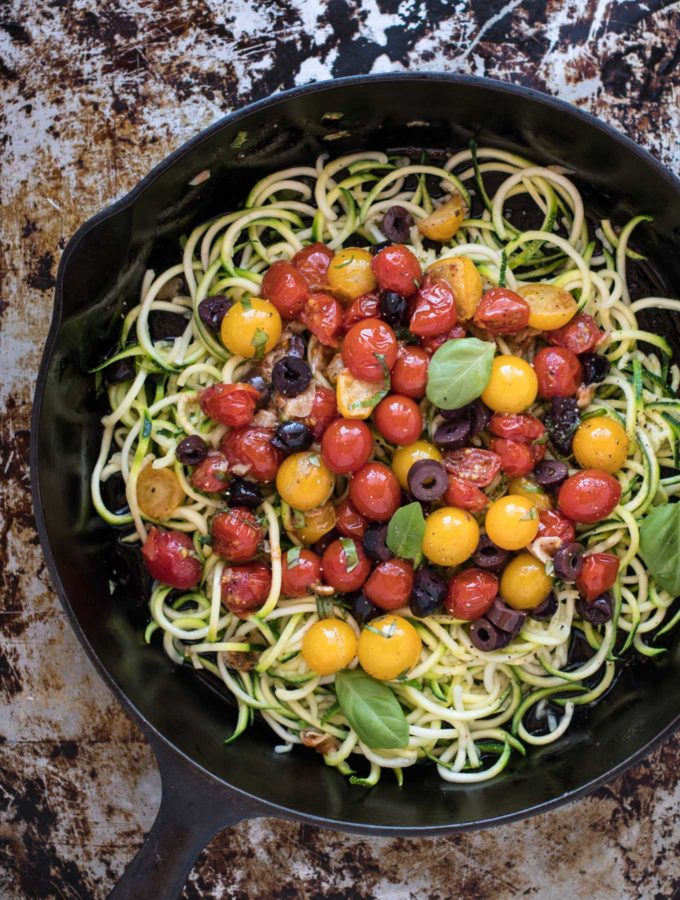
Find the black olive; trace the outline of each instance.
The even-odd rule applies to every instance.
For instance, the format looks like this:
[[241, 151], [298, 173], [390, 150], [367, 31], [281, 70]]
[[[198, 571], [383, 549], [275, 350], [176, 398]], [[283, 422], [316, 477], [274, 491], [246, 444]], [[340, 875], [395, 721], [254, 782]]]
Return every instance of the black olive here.
[[362, 591], [356, 591], [345, 598], [351, 602], [352, 615], [360, 626], [371, 620], [383, 614], [383, 610], [374, 605], [366, 596]]
[[298, 357], [304, 359], [306, 356], [306, 346], [302, 337], [297, 334], [291, 334], [286, 349], [286, 355]]
[[334, 528], [323, 536], [314, 544], [312, 549], [317, 555], [321, 557], [329, 545], [340, 538], [341, 536], [339, 532], [336, 528]]
[[608, 376], [611, 366], [611, 364], [607, 358], [598, 354], [587, 353], [580, 356], [580, 361], [582, 366], [583, 382], [586, 384], [600, 383]]
[[474, 437], [483, 431], [489, 424], [491, 413], [486, 405], [478, 399], [466, 405], [454, 410], [439, 409], [439, 412], [447, 422], [454, 422], [465, 421], [469, 423], [470, 428], [469, 437]]
[[175, 452], [176, 459], [183, 464], [194, 466], [199, 464], [207, 455], [208, 451], [208, 447], [205, 441], [198, 435], [192, 435], [183, 439], [177, 446]]
[[395, 329], [406, 323], [409, 317], [408, 303], [405, 297], [393, 291], [382, 291], [380, 297], [380, 317]]
[[249, 384], [261, 393], [256, 405], [258, 409], [266, 405], [270, 399], [272, 394], [272, 385], [266, 381], [261, 372], [257, 367], [252, 367], [238, 379], [242, 383]]
[[198, 306], [198, 314], [201, 321], [210, 331], [215, 332], [219, 331], [223, 319], [226, 313], [233, 304], [233, 301], [223, 295], [216, 295], [205, 298]]
[[421, 566], [415, 574], [413, 590], [410, 601], [410, 610], [416, 617], [423, 618], [431, 614], [442, 605], [447, 593], [447, 585], [443, 578], [437, 574], [435, 570], [427, 566]]
[[311, 430], [302, 422], [294, 420], [290, 420], [282, 423], [277, 427], [274, 435], [271, 441], [271, 445], [287, 454], [307, 450], [312, 445], [313, 437]]
[[505, 647], [512, 641], [513, 637], [511, 634], [500, 629], [486, 618], [481, 618], [472, 622], [469, 633], [471, 641], [476, 648], [483, 652], [490, 652]]
[[547, 488], [554, 488], [560, 485], [566, 478], [568, 474], [568, 467], [564, 462], [556, 460], [544, 460], [536, 464], [533, 474], [536, 483], [542, 487]]
[[558, 605], [556, 596], [552, 591], [545, 600], [536, 607], [530, 610], [529, 613], [530, 617], [537, 620], [548, 620], [552, 618], [557, 610]]
[[500, 571], [508, 562], [510, 558], [510, 552], [499, 547], [486, 535], [482, 535], [479, 540], [478, 546], [472, 558], [476, 566], [480, 568], [492, 571]]
[[368, 248], [371, 255], [376, 255], [384, 249], [392, 246], [393, 242], [389, 240], [383, 241], [372, 245]]
[[131, 380], [136, 375], [136, 369], [134, 361], [134, 357], [126, 357], [116, 361], [104, 369], [105, 379], [108, 384], [115, 384]]
[[382, 226], [382, 231], [389, 240], [396, 243], [404, 243], [408, 241], [410, 236], [410, 230], [414, 223], [413, 217], [404, 207], [396, 205], [389, 208], [384, 214]]
[[311, 382], [312, 374], [309, 365], [303, 360], [296, 356], [288, 355], [279, 360], [273, 367], [272, 378], [274, 388], [286, 397], [294, 397], [305, 391]]
[[488, 620], [498, 628], [514, 637], [520, 632], [526, 618], [526, 613], [521, 610], [517, 610], [511, 607], [501, 598], [497, 597], [485, 615]]
[[363, 537], [363, 545], [366, 555], [371, 559], [381, 562], [389, 560], [394, 556], [386, 545], [387, 528], [387, 524], [381, 523], [374, 523], [368, 525]]
[[115, 513], [119, 514], [129, 510], [126, 492], [126, 485], [122, 474], [117, 472], [113, 474], [102, 483], [101, 488], [101, 492], [106, 506]]
[[182, 335], [187, 327], [188, 321], [184, 316], [167, 311], [152, 311], [149, 315], [148, 321], [150, 334], [152, 341], [160, 341], [178, 337]]
[[434, 436], [434, 443], [439, 447], [445, 450], [454, 450], [459, 449], [465, 446], [471, 436], [471, 428], [470, 421], [466, 418], [462, 418], [454, 421], [446, 421], [439, 425], [435, 431]]
[[613, 603], [611, 593], [605, 592], [591, 602], [588, 602], [582, 598], [579, 598], [576, 603], [576, 612], [583, 620], [595, 625], [601, 625], [611, 620], [613, 612]]
[[576, 580], [581, 570], [583, 563], [584, 546], [581, 543], [575, 542], [565, 544], [557, 550], [553, 558], [553, 563], [555, 574], [564, 581], [568, 582], [572, 582]]
[[572, 398], [558, 398], [552, 398], [551, 407], [551, 412], [546, 418], [546, 424], [550, 438], [556, 450], [563, 456], [569, 456], [572, 451], [572, 442], [573, 436], [580, 423], [580, 416], [576, 400]]
[[448, 486], [448, 476], [444, 467], [440, 462], [431, 459], [427, 460], [423, 459], [414, 463], [408, 471], [408, 483], [410, 492], [416, 500], [429, 502], [441, 499]]
[[256, 484], [238, 476], [234, 476], [228, 484], [227, 496], [228, 502], [234, 506], [240, 506], [252, 509], [260, 505], [263, 501], [263, 496], [260, 487]]

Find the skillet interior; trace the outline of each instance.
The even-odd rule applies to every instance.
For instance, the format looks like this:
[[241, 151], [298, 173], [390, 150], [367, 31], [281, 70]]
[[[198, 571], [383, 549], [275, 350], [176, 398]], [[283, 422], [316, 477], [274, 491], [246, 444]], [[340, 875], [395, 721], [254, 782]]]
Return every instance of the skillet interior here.
[[[465, 787], [443, 784], [432, 769], [410, 770], [400, 791], [387, 772], [372, 792], [352, 786], [308, 751], [274, 756], [274, 738], [265, 726], [255, 726], [233, 745], [222, 747], [235, 716], [220, 696], [189, 671], [175, 669], [159, 647], [149, 648], [142, 641], [147, 585], [139, 561], [119, 547], [116, 533], [99, 520], [90, 505], [88, 478], [98, 451], [101, 409], [86, 371], [111, 347], [122, 309], [135, 302], [145, 267], [160, 269], [175, 259], [178, 238], [190, 225], [236, 205], [261, 173], [312, 159], [323, 150], [335, 155], [359, 148], [461, 148], [471, 139], [524, 152], [539, 161], [569, 165], [587, 187], [591, 207], [620, 221], [642, 211], [656, 218], [637, 232], [636, 247], [650, 256], [642, 278], [673, 296], [680, 294], [680, 185], [628, 142], [584, 116], [528, 91], [464, 77], [358, 78], [296, 92], [230, 118], [193, 141], [154, 171], [130, 197], [82, 228], [64, 253], [57, 286], [57, 317], [39, 382], [34, 423], [34, 480], [39, 518], [51, 572], [82, 639], [114, 684], [149, 725], [190, 758], [226, 784], [296, 814], [352, 828], [398, 829], [400, 833], [459, 828], [515, 816], [581, 791], [618, 770], [679, 721], [680, 697], [671, 687], [680, 675], [680, 646], [675, 638], [662, 658], [624, 667], [613, 692], [592, 710], [580, 714], [562, 740], [514, 761], [496, 781]], [[656, 314], [646, 323], [669, 337], [679, 353], [680, 331], [669, 315]], [[210, 180], [192, 188], [188, 182], [205, 168], [211, 171]]]

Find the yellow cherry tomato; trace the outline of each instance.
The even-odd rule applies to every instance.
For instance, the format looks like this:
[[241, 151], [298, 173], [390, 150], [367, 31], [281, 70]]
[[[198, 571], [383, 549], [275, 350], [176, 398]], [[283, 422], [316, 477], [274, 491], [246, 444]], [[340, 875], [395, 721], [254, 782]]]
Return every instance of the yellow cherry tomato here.
[[299, 452], [287, 457], [278, 469], [276, 480], [277, 491], [283, 500], [296, 510], [306, 511], [322, 505], [327, 501], [334, 487], [334, 476], [325, 465], [317, 452]]
[[392, 680], [405, 673], [416, 665], [420, 656], [422, 645], [420, 637], [414, 626], [405, 618], [393, 615], [385, 615], [372, 620], [361, 632], [358, 645], [358, 653], [360, 665], [370, 676], [379, 680]]
[[174, 471], [168, 468], [154, 469], [151, 464], [147, 464], [139, 473], [136, 486], [137, 501], [140, 509], [144, 515], [154, 519], [166, 519], [171, 517], [177, 508], [181, 506], [185, 498], [185, 494]]
[[435, 279], [445, 281], [451, 288], [454, 294], [458, 319], [467, 320], [473, 317], [481, 299], [483, 291], [482, 279], [475, 265], [469, 257], [455, 256], [433, 262], [426, 271]]
[[445, 202], [426, 217], [418, 221], [417, 225], [419, 232], [429, 239], [443, 243], [450, 240], [462, 225], [465, 215], [465, 206], [463, 196], [456, 190]]
[[417, 461], [430, 459], [437, 461], [442, 461], [442, 453], [432, 444], [423, 440], [419, 440], [411, 444], [398, 448], [392, 458], [392, 462], [391, 467], [401, 486], [404, 490], [408, 490], [408, 473], [412, 465]]
[[516, 609], [532, 609], [540, 605], [549, 595], [553, 587], [553, 579], [545, 572], [545, 565], [529, 552], [522, 552], [510, 561], [503, 572], [500, 583], [500, 595], [510, 606]]
[[369, 417], [382, 397], [380, 385], [355, 378], [347, 369], [343, 369], [338, 375], [336, 385], [336, 401], [340, 415], [345, 418], [358, 419], [365, 419]]
[[[293, 521], [293, 529], [304, 545], [313, 545], [336, 526], [336, 513], [335, 506], [330, 502], [302, 513], [298, 511]], [[296, 524], [296, 519], [302, 517], [302, 524]]]
[[535, 503], [523, 496], [509, 494], [492, 503], [487, 510], [485, 521], [487, 535], [497, 546], [507, 550], [518, 550], [527, 546], [536, 536], [539, 526], [539, 518]]
[[552, 503], [548, 494], [544, 492], [538, 484], [530, 478], [524, 477], [517, 477], [510, 480], [508, 487], [508, 493], [514, 495], [524, 497], [534, 504], [538, 510], [552, 508]]
[[577, 303], [569, 292], [555, 285], [544, 283], [526, 284], [518, 288], [517, 293], [530, 305], [529, 327], [544, 331], [555, 330], [567, 324], [577, 312]]
[[331, 260], [327, 272], [328, 283], [332, 292], [338, 296], [341, 300], [350, 301], [375, 289], [377, 285], [377, 281], [371, 267], [372, 256], [368, 251], [362, 248], [350, 248], [341, 249]]
[[346, 667], [356, 655], [358, 643], [355, 633], [349, 624], [339, 619], [320, 619], [310, 627], [303, 637], [302, 648], [302, 656], [311, 670], [320, 675], [330, 675]]
[[504, 413], [517, 413], [526, 410], [536, 399], [538, 388], [538, 379], [532, 366], [527, 362], [519, 357], [510, 355], [501, 355], [494, 358], [490, 380], [481, 396], [482, 401], [495, 412]]
[[234, 303], [227, 312], [222, 321], [220, 330], [222, 342], [231, 353], [247, 358], [256, 357], [260, 358], [275, 347], [281, 337], [282, 325], [280, 316], [275, 306], [268, 301], [260, 298], [251, 298], [250, 300]]
[[473, 554], [479, 541], [479, 527], [470, 513], [456, 507], [443, 507], [429, 514], [426, 520], [422, 549], [425, 556], [434, 564], [444, 566], [454, 566], [463, 563]]
[[606, 416], [597, 416], [587, 420], [580, 425], [574, 434], [573, 443], [573, 451], [577, 461], [582, 468], [594, 468], [603, 470], [609, 473], [614, 473], [622, 467], [628, 457], [629, 447], [628, 437], [624, 428], [616, 421]]

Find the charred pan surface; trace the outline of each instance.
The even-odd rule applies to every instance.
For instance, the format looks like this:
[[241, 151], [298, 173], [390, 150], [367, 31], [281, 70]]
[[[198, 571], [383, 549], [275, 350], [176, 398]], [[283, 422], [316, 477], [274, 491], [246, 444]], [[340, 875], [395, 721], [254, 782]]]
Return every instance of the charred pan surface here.
[[[53, 282], [62, 248], [80, 223], [124, 192], [177, 145], [235, 106], [309, 80], [372, 71], [423, 69], [483, 74], [546, 90], [601, 116], [648, 148], [677, 172], [680, 168], [680, 12], [673, 2], [518, 0], [453, 4], [444, 0], [405, 5], [394, 0], [280, 0], [240, 0], [226, 5], [199, 0], [136, 0], [90, 4], [8, 0], [0, 22], [1, 135], [3, 156], [2, 225], [3, 282], [0, 297], [0, 606], [2, 626], [0, 633], [0, 894], [7, 898], [104, 898], [152, 823], [159, 796], [159, 781], [150, 750], [97, 678], [68, 626], [48, 581], [32, 522], [28, 472], [29, 403], [51, 312]], [[587, 898], [674, 896], [680, 891], [680, 830], [678, 826], [680, 739], [674, 738], [628, 775], [575, 806], [497, 830], [434, 840], [362, 839], [270, 819], [244, 823], [214, 839], [194, 869], [184, 896], [345, 898], [552, 897], [565, 893]]]

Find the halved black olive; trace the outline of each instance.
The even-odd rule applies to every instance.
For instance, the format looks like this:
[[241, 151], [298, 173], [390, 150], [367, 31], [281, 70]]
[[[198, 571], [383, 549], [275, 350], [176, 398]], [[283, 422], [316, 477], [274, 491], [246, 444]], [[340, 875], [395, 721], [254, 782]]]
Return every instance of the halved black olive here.
[[305, 361], [296, 356], [289, 355], [284, 357], [274, 365], [272, 373], [272, 381], [276, 390], [287, 397], [294, 397], [306, 390], [310, 383], [312, 376], [311, 369]]
[[404, 207], [396, 205], [389, 208], [385, 213], [383, 218], [382, 229], [386, 237], [391, 241], [397, 243], [404, 243], [408, 241], [410, 236], [410, 230], [414, 223], [413, 217]]
[[444, 467], [441, 463], [435, 460], [420, 460], [412, 465], [408, 473], [408, 483], [411, 494], [418, 500], [428, 502], [440, 499], [444, 494], [448, 486], [448, 476]]

